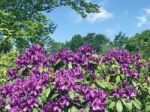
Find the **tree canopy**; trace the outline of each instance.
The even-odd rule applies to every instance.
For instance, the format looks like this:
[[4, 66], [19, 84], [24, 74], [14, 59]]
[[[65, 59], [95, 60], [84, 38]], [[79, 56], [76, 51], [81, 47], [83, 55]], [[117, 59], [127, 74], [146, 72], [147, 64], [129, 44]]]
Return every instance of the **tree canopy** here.
[[106, 47], [110, 42], [110, 41], [105, 35], [101, 34], [91, 33], [89, 33], [85, 36], [81, 36], [80, 34], [74, 35], [70, 41], [66, 42], [65, 47], [70, 49], [74, 51], [76, 51], [76, 49], [80, 46], [84, 44], [90, 44], [88, 45], [92, 46], [96, 53], [101, 54], [105, 52], [107, 47]]
[[86, 2], [85, 0], [1, 0], [0, 3], [0, 34], [1, 32], [0, 39], [0, 52], [4, 52], [5, 53], [9, 51], [13, 48], [17, 48], [19, 51], [23, 51], [28, 45], [34, 43], [38, 43], [43, 44], [45, 41], [50, 39], [50, 34], [51, 34], [55, 31], [56, 26], [52, 21], [47, 19], [43, 12], [50, 12], [54, 9], [61, 6], [67, 6], [71, 8], [77, 12], [83, 17], [87, 17], [86, 16], [88, 13], [95, 12], [95, 13], [99, 11], [99, 6], [90, 2]]

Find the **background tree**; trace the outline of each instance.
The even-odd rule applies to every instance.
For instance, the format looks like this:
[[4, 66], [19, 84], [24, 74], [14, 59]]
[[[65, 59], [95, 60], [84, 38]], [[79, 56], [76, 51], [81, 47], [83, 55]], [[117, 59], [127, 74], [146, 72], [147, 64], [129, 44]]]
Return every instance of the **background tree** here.
[[150, 56], [150, 30], [146, 30], [140, 33], [135, 34], [135, 36], [131, 37], [127, 42], [127, 44], [125, 48], [130, 52], [137, 52], [141, 54], [143, 54], [141, 55], [145, 58], [149, 58]]
[[95, 51], [96, 53], [101, 54], [105, 53], [106, 51], [105, 47], [110, 43], [110, 40], [103, 34], [88, 33], [84, 38], [84, 43], [86, 43], [90, 45]]
[[16, 47], [19, 51], [23, 51], [28, 45], [34, 43], [38, 43], [42, 44], [46, 41], [50, 39], [50, 34], [54, 31], [56, 27], [52, 21], [47, 19], [45, 15], [44, 16], [43, 11], [50, 12], [54, 9], [61, 6], [68, 6], [77, 12], [83, 17], [86, 17], [87, 14], [93, 12], [98, 12], [100, 7], [96, 4], [91, 3], [87, 3], [86, 0], [1, 0], [0, 3], [0, 29], [1, 35], [0, 48], [0, 52], [7, 52], [11, 49]]
[[76, 51], [76, 49], [80, 47], [82, 44], [83, 46], [83, 39], [81, 35], [79, 34], [75, 35], [74, 35], [71, 40], [70, 42], [70, 46], [69, 46], [72, 51]]
[[49, 41], [45, 42], [45, 48], [47, 52], [51, 54], [54, 53], [59, 50], [63, 48], [64, 44], [60, 42], [56, 42], [54, 39], [49, 39]]
[[113, 44], [114, 48], [119, 49], [124, 49], [126, 46], [128, 39], [128, 37], [126, 36], [127, 35], [121, 32], [119, 32], [115, 37], [113, 41]]
[[74, 35], [70, 41], [66, 42], [64, 46], [66, 46], [63, 48], [68, 48], [74, 51], [78, 50], [76, 49], [78, 48], [82, 45], [84, 44], [88, 44], [94, 49], [96, 53], [101, 54], [105, 53], [108, 49], [107, 50], [109, 43], [110, 45], [110, 41], [105, 35], [101, 34], [89, 33], [85, 36], [81, 36], [80, 34], [76, 35]]

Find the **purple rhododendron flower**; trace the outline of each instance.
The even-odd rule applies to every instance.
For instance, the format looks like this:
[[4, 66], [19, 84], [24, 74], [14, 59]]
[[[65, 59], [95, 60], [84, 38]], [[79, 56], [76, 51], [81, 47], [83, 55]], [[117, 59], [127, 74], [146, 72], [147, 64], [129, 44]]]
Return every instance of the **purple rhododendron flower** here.
[[11, 80], [17, 78], [18, 74], [18, 70], [14, 69], [10, 69], [9, 71], [8, 69], [7, 75], [10, 81]]
[[79, 52], [83, 54], [87, 54], [86, 55], [94, 53], [94, 50], [87, 44], [85, 44], [83, 45], [77, 49], [77, 52]]
[[47, 66], [48, 65], [48, 61], [47, 60], [49, 59], [47, 59], [45, 50], [38, 44], [33, 44], [35, 45], [31, 45], [24, 53], [17, 57], [16, 62], [17, 66], [24, 67], [30, 64], [33, 65], [42, 65]]
[[47, 102], [45, 106], [43, 108], [42, 106], [41, 112], [63, 112], [62, 109], [62, 108], [66, 106], [66, 107], [70, 105], [70, 100], [68, 96], [67, 95], [65, 96], [61, 96], [61, 97], [56, 99], [53, 101]]
[[125, 87], [119, 88], [114, 89], [113, 94], [116, 98], [118, 98], [122, 97], [127, 99], [128, 100], [136, 96], [137, 94], [137, 92], [135, 88], [130, 85], [126, 84], [128, 85], [123, 86]]
[[[132, 54], [134, 55], [129, 54], [126, 50], [112, 50], [110, 51], [106, 54], [106, 55], [103, 60], [104, 63], [107, 63], [113, 60], [117, 61], [120, 65], [120, 68], [121, 70], [127, 77], [132, 76], [135, 78], [137, 78], [139, 74], [138, 71], [139, 67], [145, 66], [144, 65], [141, 60], [141, 58], [139, 54]], [[133, 68], [129, 68], [132, 66], [134, 67], [134, 71]]]
[[80, 70], [79, 68], [74, 68], [70, 69], [64, 69], [57, 72], [55, 81], [56, 85], [55, 85], [57, 89], [62, 91], [65, 90], [69, 90], [74, 86], [76, 85], [76, 79], [78, 79], [83, 78], [83, 74]]

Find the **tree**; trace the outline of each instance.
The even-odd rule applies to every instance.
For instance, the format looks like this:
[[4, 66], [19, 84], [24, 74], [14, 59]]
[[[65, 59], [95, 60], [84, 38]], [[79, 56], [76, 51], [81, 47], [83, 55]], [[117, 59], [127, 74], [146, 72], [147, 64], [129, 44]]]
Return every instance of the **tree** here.
[[105, 53], [106, 51], [105, 47], [108, 46], [106, 45], [110, 43], [110, 40], [103, 34], [88, 33], [84, 38], [84, 43], [86, 43], [90, 45], [95, 51], [96, 53], [101, 54]]
[[67, 41], [69, 42], [65, 43], [65, 47], [68, 48], [69, 48], [74, 51], [78, 50], [76, 49], [78, 48], [82, 45], [84, 44], [88, 44], [94, 49], [96, 53], [101, 54], [105, 53], [108, 49], [106, 49], [106, 45], [107, 47], [110, 43], [110, 41], [105, 35], [101, 34], [89, 33], [85, 36], [82, 36], [78, 34], [79, 35], [74, 35], [71, 40], [72, 41]]
[[70, 43], [70, 48], [72, 51], [76, 51], [76, 49], [80, 47], [83, 43], [83, 40], [81, 35], [79, 34], [75, 35], [74, 35], [71, 40]]
[[45, 43], [45, 48], [47, 52], [51, 54], [56, 52], [61, 49], [62, 49], [64, 44], [60, 42], [57, 42], [53, 39], [51, 39]]
[[96, 4], [90, 3], [88, 3], [84, 0], [1, 0], [0, 3], [0, 29], [1, 35], [0, 48], [0, 52], [7, 52], [13, 48], [16, 48], [22, 51], [30, 44], [35, 43], [39, 43], [43, 44], [46, 41], [50, 39], [50, 34], [53, 33], [56, 27], [52, 21], [48, 21], [45, 15], [42, 13], [43, 11], [50, 12], [54, 9], [61, 6], [68, 6], [79, 13], [82, 17], [86, 17], [87, 14], [93, 12], [98, 12], [100, 7]]
[[128, 38], [129, 37], [125, 36], [127, 35], [121, 32], [119, 32], [115, 37], [114, 41], [113, 39], [113, 44], [114, 48], [120, 49], [124, 49], [126, 46], [126, 45]]
[[127, 47], [125, 48], [131, 52], [137, 52], [141, 54], [143, 54], [141, 55], [145, 58], [149, 58], [150, 56], [150, 48], [149, 50], [150, 46], [150, 30], [146, 30], [140, 33], [135, 34], [135, 36], [131, 37], [128, 41], [126, 46]]

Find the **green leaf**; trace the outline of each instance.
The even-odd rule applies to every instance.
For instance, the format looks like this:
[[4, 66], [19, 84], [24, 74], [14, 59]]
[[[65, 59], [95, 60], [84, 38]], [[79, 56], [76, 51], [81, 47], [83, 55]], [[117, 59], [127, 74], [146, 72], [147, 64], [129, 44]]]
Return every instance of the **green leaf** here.
[[116, 78], [116, 84], [120, 82], [120, 77], [119, 74]]
[[6, 105], [5, 108], [7, 110], [11, 109], [10, 105]]
[[32, 112], [38, 112], [40, 111], [36, 108], [34, 108]]
[[68, 68], [71, 69], [72, 67], [72, 63], [70, 61], [68, 64]]
[[115, 104], [115, 102], [111, 102], [109, 105], [110, 110], [111, 109], [114, 108]]
[[72, 106], [70, 110], [70, 112], [78, 112], [78, 109], [74, 106]]
[[116, 103], [116, 106], [117, 112], [122, 112], [123, 110], [123, 106], [120, 100]]
[[103, 80], [96, 80], [96, 83], [100, 88], [107, 89], [105, 88], [112, 89], [113, 87], [110, 83]]
[[43, 103], [41, 97], [38, 97], [38, 100], [39, 104], [43, 106]]
[[141, 108], [140, 103], [135, 100], [132, 100], [132, 102], [136, 109], [140, 110]]
[[22, 68], [18, 71], [18, 75], [21, 76], [22, 76], [22, 74], [25, 69], [26, 68]]
[[124, 105], [127, 109], [132, 110], [132, 101], [125, 101], [125, 99], [122, 99], [122, 101]]
[[107, 109], [105, 109], [105, 112], [109, 112], [109, 110]]
[[34, 66], [32, 65], [27, 65], [28, 68], [32, 68]]
[[58, 96], [58, 94], [53, 94], [51, 98], [52, 100]]
[[71, 98], [73, 101], [75, 96], [74, 92], [70, 91], [69, 90], [69, 94], [68, 92], [70, 98]]
[[147, 105], [145, 109], [145, 112], [150, 112], [150, 105]]
[[56, 66], [62, 61], [59, 60], [58, 59], [54, 65], [55, 66]]
[[44, 69], [41, 65], [41, 67], [39, 67], [39, 71], [41, 74], [44, 70]]
[[132, 83], [135, 88], [138, 84], [133, 80], [132, 79]]
[[43, 95], [40, 97], [43, 103], [45, 103], [47, 101], [47, 97], [44, 95]]
[[46, 94], [45, 92], [46, 97], [48, 97], [50, 93], [51, 89], [50, 87], [46, 89]]

